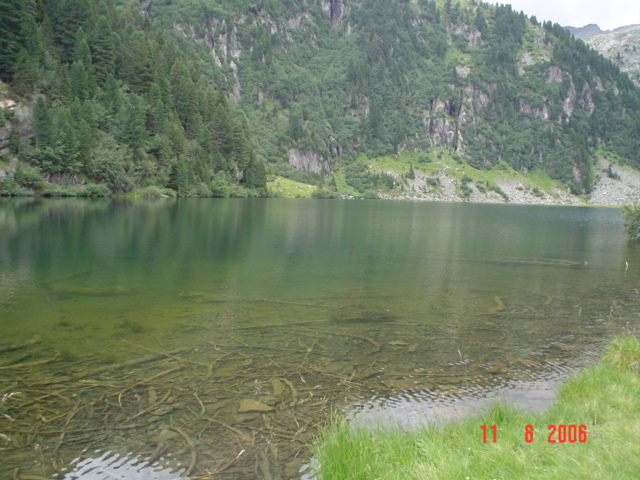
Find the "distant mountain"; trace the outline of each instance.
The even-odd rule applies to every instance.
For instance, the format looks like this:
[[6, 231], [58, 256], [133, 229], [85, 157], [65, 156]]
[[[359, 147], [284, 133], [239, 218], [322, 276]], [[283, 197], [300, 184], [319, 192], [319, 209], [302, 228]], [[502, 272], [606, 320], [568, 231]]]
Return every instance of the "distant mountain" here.
[[640, 85], [640, 25], [633, 25], [621, 27], [611, 31], [603, 31], [596, 25], [591, 24], [581, 28], [565, 27], [577, 38], [583, 39], [589, 45], [618, 65], [622, 71], [627, 72], [636, 85]]
[[576, 39], [583, 39], [606, 33], [609, 31], [604, 31], [596, 24], [590, 24], [582, 27], [574, 27], [570, 26], [564, 27], [572, 33]]

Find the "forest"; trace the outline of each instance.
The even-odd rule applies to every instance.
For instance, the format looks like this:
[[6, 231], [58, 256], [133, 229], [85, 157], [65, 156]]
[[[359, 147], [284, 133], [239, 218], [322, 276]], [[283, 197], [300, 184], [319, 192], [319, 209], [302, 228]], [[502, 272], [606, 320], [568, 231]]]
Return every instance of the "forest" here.
[[338, 170], [357, 191], [371, 194], [394, 185], [384, 172], [370, 171], [366, 160], [414, 151], [428, 157], [440, 150], [480, 171], [504, 165], [521, 172], [541, 171], [566, 185], [575, 194], [589, 193], [593, 183], [596, 152], [607, 152], [620, 163], [640, 168], [640, 91], [621, 70], [556, 23], [539, 21], [505, 5], [491, 5], [475, 1], [406, 0], [354, 2], [350, 0], [157, 0], [153, 2], [126, 0], [1, 0], [3, 44], [0, 77], [10, 85], [11, 93], [32, 109], [32, 119], [23, 127], [15, 114], [4, 110], [10, 149], [0, 163], [17, 154], [25, 166], [0, 179], [0, 193], [18, 193], [23, 190], [70, 191], [80, 184], [84, 193], [105, 194], [137, 190], [183, 196], [266, 195], [267, 178], [282, 177], [322, 187], [333, 182]]
[[223, 87], [213, 81], [208, 60], [181, 49], [172, 36], [153, 26], [153, 22], [132, 2], [77, 0], [2, 0], [1, 4], [3, 48], [0, 52], [0, 78], [8, 83], [18, 99], [28, 105], [27, 125], [22, 127], [14, 111], [1, 111], [9, 125], [9, 154], [18, 155], [20, 160], [14, 173], [0, 178], [0, 192], [8, 195], [40, 190], [44, 195], [76, 195], [103, 196], [142, 188], [147, 195], [210, 196], [249, 196], [264, 195], [266, 180], [264, 164], [256, 156], [246, 116], [228, 96]]

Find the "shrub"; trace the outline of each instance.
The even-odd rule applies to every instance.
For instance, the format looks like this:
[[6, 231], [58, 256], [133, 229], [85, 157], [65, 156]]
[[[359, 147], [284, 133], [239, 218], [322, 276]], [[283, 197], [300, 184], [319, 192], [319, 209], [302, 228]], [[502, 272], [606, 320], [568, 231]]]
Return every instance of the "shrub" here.
[[15, 173], [14, 178], [17, 184], [30, 189], [37, 190], [41, 189], [44, 183], [44, 179], [42, 174], [37, 167], [27, 167], [23, 168], [18, 168]]
[[322, 188], [316, 190], [312, 192], [312, 198], [319, 199], [335, 199], [339, 197], [337, 193], [331, 190], [327, 190], [327, 189]]
[[634, 205], [632, 206], [627, 206], [623, 207], [622, 212], [623, 223], [624, 229], [628, 236], [631, 241], [636, 241], [640, 240], [640, 205]]
[[43, 196], [48, 197], [75, 197], [83, 195], [84, 191], [81, 187], [58, 185], [52, 184], [54, 185], [48, 185], [42, 193]]
[[144, 198], [159, 198], [163, 196], [163, 192], [162, 189], [156, 186], [149, 186], [145, 188], [144, 188], [139, 191], [139, 195]]
[[431, 177], [426, 179], [426, 181], [429, 186], [436, 188], [441, 186], [441, 184], [439, 178], [435, 177]]
[[509, 202], [509, 196], [497, 185], [490, 185], [488, 189], [497, 193], [501, 196], [502, 196], [505, 201], [505, 202]]
[[463, 183], [460, 187], [461, 195], [464, 199], [468, 199], [470, 198], [473, 191], [471, 187], [469, 187], [467, 183]]
[[104, 184], [90, 184], [85, 187], [83, 193], [82, 191], [82, 196], [91, 197], [107, 197], [112, 194], [111, 190]]

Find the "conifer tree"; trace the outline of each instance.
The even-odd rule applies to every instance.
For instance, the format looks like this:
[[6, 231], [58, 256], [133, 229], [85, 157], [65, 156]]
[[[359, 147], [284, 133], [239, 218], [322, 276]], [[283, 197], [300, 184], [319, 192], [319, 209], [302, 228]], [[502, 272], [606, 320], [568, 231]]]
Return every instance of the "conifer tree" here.
[[87, 72], [83, 61], [74, 61], [71, 66], [69, 73], [69, 82], [71, 94], [81, 100], [86, 100], [89, 96], [89, 84]]
[[82, 61], [86, 67], [92, 65], [92, 58], [91, 51], [84, 31], [81, 26], [77, 31], [76, 35], [73, 54], [73, 61]]
[[56, 134], [54, 147], [58, 154], [57, 158], [59, 163], [52, 165], [51, 169], [56, 172], [75, 173], [79, 170], [78, 153], [78, 146], [76, 138], [76, 128], [71, 115], [69, 108], [63, 107], [57, 111], [55, 118]]
[[123, 96], [117, 81], [113, 75], [109, 74], [107, 77], [104, 88], [104, 102], [105, 106], [112, 116], [117, 115], [121, 109], [123, 101]]
[[25, 95], [32, 92], [35, 88], [36, 76], [36, 69], [34, 64], [26, 49], [22, 49], [15, 63], [15, 72], [13, 76], [13, 87], [16, 92], [21, 95]]
[[185, 134], [188, 139], [199, 137], [202, 120], [197, 103], [197, 94], [195, 86], [191, 78], [187, 67], [183, 59], [179, 58], [174, 64], [170, 72], [172, 89], [172, 96], [177, 114], [185, 130]]
[[97, 24], [95, 38], [93, 42], [93, 65], [96, 82], [99, 86], [103, 85], [109, 75], [114, 73], [115, 63], [115, 48], [113, 38], [113, 31], [106, 17], [103, 15], [99, 17]]
[[93, 110], [90, 102], [82, 102], [76, 97], [70, 108], [70, 112], [75, 130], [75, 137], [77, 149], [77, 160], [82, 166], [86, 166], [89, 162], [91, 152], [95, 146], [94, 138], [95, 136], [94, 132], [95, 128], [93, 117]]
[[43, 148], [51, 146], [52, 142], [52, 121], [49, 108], [43, 98], [39, 95], [34, 106], [32, 124], [36, 140], [36, 147]]
[[153, 80], [153, 75], [152, 56], [150, 42], [147, 34], [139, 31], [135, 31], [130, 38], [123, 53], [120, 72], [122, 79], [128, 83], [133, 91], [141, 95], [146, 95]]
[[119, 139], [132, 150], [134, 156], [134, 160], [140, 159], [142, 155], [142, 148], [144, 144], [145, 132], [145, 117], [140, 98], [136, 95], [131, 95], [123, 110]]
[[24, 47], [26, 39], [25, 39], [22, 27], [26, 14], [23, 0], [0, 0], [0, 79], [7, 81], [11, 79], [20, 50]]
[[77, 33], [79, 28], [83, 27], [85, 32], [90, 33], [93, 29], [93, 3], [88, 0], [58, 0], [54, 5], [53, 11], [51, 17], [54, 37], [60, 48], [60, 55], [62, 60], [66, 62], [73, 61]]

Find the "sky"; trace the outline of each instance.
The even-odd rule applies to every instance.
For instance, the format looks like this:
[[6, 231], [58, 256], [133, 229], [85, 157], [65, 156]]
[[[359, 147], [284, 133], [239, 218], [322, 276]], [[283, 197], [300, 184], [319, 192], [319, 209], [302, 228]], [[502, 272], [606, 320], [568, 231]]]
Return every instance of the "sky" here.
[[529, 16], [535, 16], [539, 21], [550, 20], [564, 26], [581, 27], [592, 23], [596, 24], [603, 30], [611, 30], [621, 26], [640, 24], [640, 0], [497, 0], [484, 0], [490, 3], [511, 4], [515, 11], [522, 11]]

